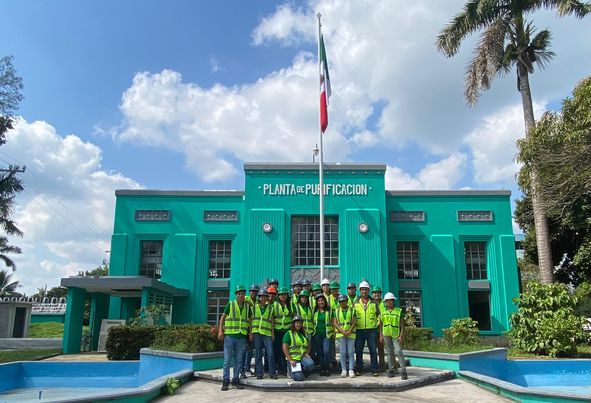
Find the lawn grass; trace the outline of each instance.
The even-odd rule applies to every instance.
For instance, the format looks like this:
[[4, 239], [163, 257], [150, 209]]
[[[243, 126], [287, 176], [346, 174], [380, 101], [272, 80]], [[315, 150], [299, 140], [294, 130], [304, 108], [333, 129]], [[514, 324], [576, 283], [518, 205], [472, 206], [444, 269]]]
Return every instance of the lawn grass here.
[[29, 338], [62, 338], [64, 331], [64, 324], [56, 322], [46, 322], [44, 323], [34, 323], [29, 326], [28, 335]]
[[[508, 358], [513, 359], [557, 359], [546, 355], [540, 355], [522, 351], [513, 347], [508, 347]], [[570, 357], [563, 357], [566, 358], [591, 358], [591, 345], [581, 345], [577, 347], [578, 353], [576, 356]], [[558, 358], [564, 358], [560, 357]]]
[[62, 351], [59, 349], [31, 349], [27, 350], [0, 350], [0, 363], [5, 363], [19, 361], [27, 361], [34, 360], [46, 357], [50, 355], [56, 354]]
[[490, 349], [495, 348], [493, 345], [485, 345], [481, 344], [473, 345], [463, 345], [451, 346], [443, 342], [435, 340], [431, 340], [430, 342], [420, 345], [412, 350], [419, 351], [424, 351], [442, 353], [457, 354], [470, 352]]

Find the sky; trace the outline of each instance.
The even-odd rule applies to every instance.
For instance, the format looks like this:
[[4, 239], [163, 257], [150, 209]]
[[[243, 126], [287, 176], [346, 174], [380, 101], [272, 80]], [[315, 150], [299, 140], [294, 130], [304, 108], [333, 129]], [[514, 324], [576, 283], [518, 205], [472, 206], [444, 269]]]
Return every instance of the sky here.
[[[479, 37], [468, 37], [455, 58], [445, 58], [434, 46], [437, 33], [462, 8], [464, 0], [317, 0], [288, 2], [220, 0], [214, 2], [133, 0], [78, 1], [2, 0], [3, 21], [0, 25], [0, 56], [14, 55], [13, 63], [25, 86], [17, 123], [0, 150], [0, 166], [18, 163], [27, 166], [23, 179], [25, 190], [17, 196], [14, 218], [25, 236], [10, 240], [22, 248], [13, 277], [23, 285], [18, 291], [33, 295], [39, 287], [59, 285], [60, 278], [97, 267], [107, 258], [114, 217], [115, 189], [243, 189], [243, 163], [262, 161], [312, 161], [312, 150], [318, 141], [317, 12], [321, 13], [332, 87], [329, 111], [329, 127], [324, 136], [325, 161], [386, 163], [386, 189], [510, 189], [513, 199], [521, 197], [516, 182], [515, 141], [524, 135], [522, 108], [514, 72], [496, 79], [474, 107], [468, 107], [463, 97], [463, 73]], [[536, 115], [558, 107], [580, 80], [588, 75], [591, 64], [591, 19], [557, 18], [554, 12], [541, 10], [529, 16], [539, 29], [551, 29], [554, 59], [545, 70], [535, 72], [530, 78]]]

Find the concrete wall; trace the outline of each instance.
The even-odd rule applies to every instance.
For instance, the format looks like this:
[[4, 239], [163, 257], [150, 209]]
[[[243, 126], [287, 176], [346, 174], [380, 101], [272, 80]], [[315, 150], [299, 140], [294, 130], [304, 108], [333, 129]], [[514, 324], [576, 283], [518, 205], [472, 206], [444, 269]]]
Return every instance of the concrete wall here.
[[62, 347], [62, 338], [0, 338], [0, 349], [58, 349]]

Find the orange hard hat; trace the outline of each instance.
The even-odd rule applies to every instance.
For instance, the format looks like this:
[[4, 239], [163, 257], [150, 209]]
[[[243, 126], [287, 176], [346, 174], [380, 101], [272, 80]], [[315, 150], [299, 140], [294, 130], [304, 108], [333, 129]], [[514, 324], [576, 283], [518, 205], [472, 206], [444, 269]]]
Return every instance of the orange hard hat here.
[[276, 294], [277, 294], [277, 289], [274, 287], [269, 287], [267, 290], [267, 292], [271, 294], [271, 293]]

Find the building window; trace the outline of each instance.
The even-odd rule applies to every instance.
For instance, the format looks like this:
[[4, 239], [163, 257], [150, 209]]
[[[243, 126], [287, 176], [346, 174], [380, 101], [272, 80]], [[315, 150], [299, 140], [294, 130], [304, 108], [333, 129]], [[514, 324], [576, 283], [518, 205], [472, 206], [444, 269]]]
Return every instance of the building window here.
[[211, 240], [209, 243], [209, 261], [208, 265], [210, 278], [230, 278], [231, 260], [231, 240]]
[[486, 249], [486, 242], [464, 242], [464, 251], [466, 266], [468, 280], [478, 280], [487, 279], [487, 272]]
[[[292, 231], [291, 242], [291, 266], [320, 266], [320, 220], [319, 216], [293, 216], [291, 224]], [[324, 264], [327, 266], [338, 266], [338, 216], [324, 216], [324, 246], [325, 260]]]
[[478, 322], [478, 326], [479, 330], [491, 330], [490, 301], [490, 293], [481, 291], [468, 291], [469, 316], [474, 320]]
[[171, 214], [169, 210], [135, 210], [135, 221], [170, 221], [170, 216]]
[[485, 210], [483, 211], [458, 211], [458, 222], [489, 222], [493, 221], [493, 215], [492, 211]]
[[399, 279], [419, 279], [419, 241], [411, 241], [409, 242], [397, 242], [397, 254], [398, 276]]
[[141, 241], [140, 275], [157, 279], [161, 279], [162, 263], [163, 240], [152, 240], [150, 241]]
[[393, 222], [425, 222], [425, 211], [391, 211], [390, 220]]
[[219, 324], [219, 320], [229, 300], [229, 290], [207, 290], [207, 323], [213, 326], [217, 326]]
[[204, 216], [203, 220], [206, 222], [238, 222], [238, 211], [204, 211]]
[[399, 305], [403, 310], [403, 315], [405, 315], [407, 307], [412, 307], [413, 311], [413, 316], [415, 320], [415, 324], [419, 327], [422, 327], [422, 312], [421, 295], [421, 291], [417, 290], [399, 290]]

